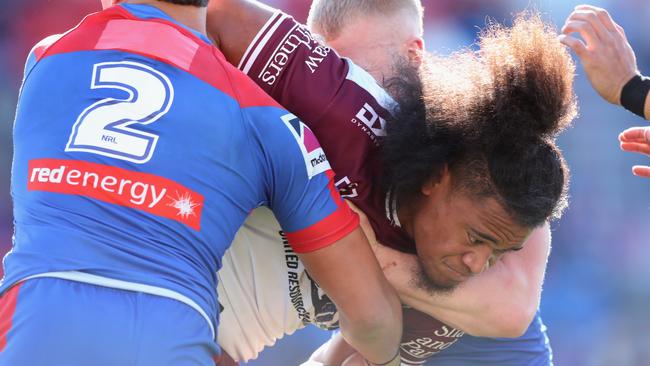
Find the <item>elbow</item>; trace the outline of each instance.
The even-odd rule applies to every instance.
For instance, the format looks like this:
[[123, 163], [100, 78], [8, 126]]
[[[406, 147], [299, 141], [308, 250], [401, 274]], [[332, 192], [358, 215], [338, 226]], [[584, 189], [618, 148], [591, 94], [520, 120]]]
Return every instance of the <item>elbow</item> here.
[[476, 332], [468, 331], [469, 334], [476, 336], [498, 338], [516, 338], [520, 337], [526, 332], [534, 318], [538, 309], [540, 296], [536, 293], [520, 290], [509, 292], [511, 294], [519, 294], [519, 296], [510, 296], [495, 303], [491, 303], [484, 311], [480, 312], [480, 321], [475, 323], [479, 329], [474, 329]]
[[498, 331], [500, 333], [495, 337], [506, 338], [517, 338], [523, 336], [532, 322], [536, 312], [536, 306], [523, 306], [519, 305], [516, 311], [508, 312]]
[[525, 334], [531, 323], [537, 311], [538, 306], [538, 302], [530, 298], [519, 298], [519, 299], [503, 306], [501, 314], [495, 317], [497, 320], [491, 329], [490, 334], [484, 336], [503, 338], [518, 338]]

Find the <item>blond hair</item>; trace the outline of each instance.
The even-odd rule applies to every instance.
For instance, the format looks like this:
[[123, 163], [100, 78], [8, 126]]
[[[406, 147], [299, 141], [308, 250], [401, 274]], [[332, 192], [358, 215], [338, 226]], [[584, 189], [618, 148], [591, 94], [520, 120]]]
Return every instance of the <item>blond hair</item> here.
[[400, 11], [407, 10], [417, 17], [419, 34], [423, 34], [423, 15], [424, 9], [420, 0], [313, 0], [309, 13], [308, 20], [308, 25], [312, 31], [318, 33], [328, 41], [337, 37], [345, 26], [359, 16], [366, 15], [380, 15], [389, 16], [397, 14]]

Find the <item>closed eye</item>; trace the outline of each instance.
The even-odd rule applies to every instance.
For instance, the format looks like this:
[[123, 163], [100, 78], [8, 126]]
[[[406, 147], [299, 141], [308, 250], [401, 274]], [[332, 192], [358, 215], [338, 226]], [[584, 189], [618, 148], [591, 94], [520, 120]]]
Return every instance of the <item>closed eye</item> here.
[[467, 231], [468, 242], [472, 245], [481, 245], [486, 243], [486, 241], [468, 232]]
[[501, 249], [495, 249], [494, 251], [495, 255], [502, 255], [509, 252], [515, 252], [519, 251], [523, 249], [523, 247], [515, 247], [517, 248]]

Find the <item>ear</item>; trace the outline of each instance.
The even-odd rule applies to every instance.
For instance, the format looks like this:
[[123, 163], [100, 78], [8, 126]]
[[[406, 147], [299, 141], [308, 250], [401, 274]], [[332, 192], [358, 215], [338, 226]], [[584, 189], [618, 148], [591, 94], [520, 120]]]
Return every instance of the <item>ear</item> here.
[[406, 44], [407, 51], [408, 57], [410, 62], [417, 66], [418, 66], [422, 63], [422, 59], [425, 47], [425, 42], [422, 37], [416, 36], [418, 37], [413, 37], [408, 40]]
[[442, 190], [446, 190], [450, 187], [451, 183], [451, 174], [446, 164], [440, 173], [429, 178], [422, 187], [421, 191], [424, 196], [431, 196], [436, 194]]

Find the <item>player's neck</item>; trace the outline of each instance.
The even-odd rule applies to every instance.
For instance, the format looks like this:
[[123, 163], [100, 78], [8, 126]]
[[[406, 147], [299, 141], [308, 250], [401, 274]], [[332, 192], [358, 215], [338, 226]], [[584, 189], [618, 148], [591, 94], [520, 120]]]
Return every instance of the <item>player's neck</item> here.
[[153, 6], [161, 10], [176, 21], [187, 27], [197, 31], [204, 35], [207, 35], [206, 29], [207, 15], [207, 7], [199, 7], [187, 5], [181, 5], [155, 0], [126, 0], [122, 3], [141, 4], [145, 4]]

